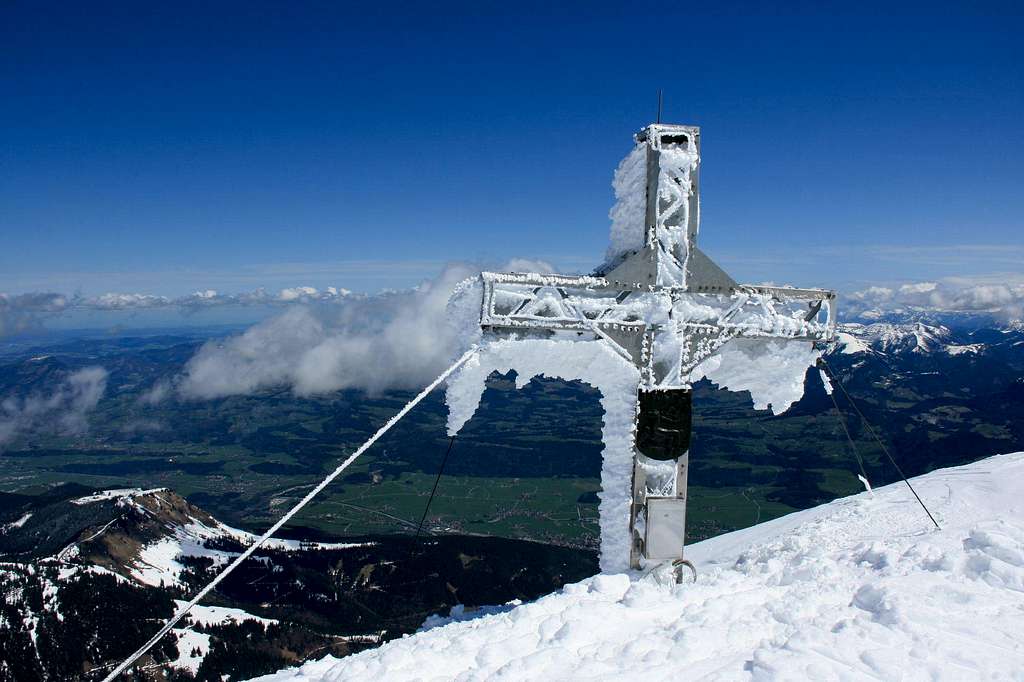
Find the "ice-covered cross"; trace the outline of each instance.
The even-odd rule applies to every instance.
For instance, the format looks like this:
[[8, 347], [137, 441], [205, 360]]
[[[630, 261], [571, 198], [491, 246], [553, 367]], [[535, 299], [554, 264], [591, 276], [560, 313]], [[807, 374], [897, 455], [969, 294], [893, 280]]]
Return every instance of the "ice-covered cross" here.
[[700, 132], [695, 126], [651, 124], [635, 135], [635, 146], [615, 172], [611, 240], [606, 262], [590, 276], [486, 272], [453, 295], [452, 314], [470, 315], [482, 350], [451, 379], [447, 395], [450, 433], [455, 434], [474, 412], [490, 372], [516, 370], [520, 386], [539, 375], [582, 380], [602, 391], [605, 444], [600, 512], [602, 570], [609, 571], [683, 558], [693, 382], [705, 377], [736, 390], [750, 390], [757, 407], [782, 412], [801, 395], [805, 371], [817, 358], [815, 343], [828, 340], [834, 331], [833, 291], [739, 285], [696, 246], [700, 217], [698, 177]]

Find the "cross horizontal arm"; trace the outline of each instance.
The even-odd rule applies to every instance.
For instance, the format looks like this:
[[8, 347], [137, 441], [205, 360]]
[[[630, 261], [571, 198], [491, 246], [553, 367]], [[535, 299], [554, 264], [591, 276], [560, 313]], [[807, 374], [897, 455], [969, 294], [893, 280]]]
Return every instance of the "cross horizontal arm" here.
[[726, 287], [655, 287], [625, 289], [612, 285], [604, 277], [495, 273], [482, 273], [483, 292], [480, 322], [483, 329], [492, 333], [538, 335], [567, 334], [581, 341], [601, 340], [610, 344], [614, 350], [642, 370], [643, 384], [653, 387], [688, 385], [689, 371], [734, 338], [773, 338], [810, 341], [826, 341], [832, 334], [832, 292], [823, 290], [738, 285]]
[[485, 272], [481, 275], [483, 286], [481, 326], [489, 328], [584, 331], [599, 327], [642, 329], [651, 326], [674, 325], [678, 331], [714, 326], [743, 336], [770, 336], [824, 340], [830, 333], [831, 303], [836, 294], [827, 290], [739, 285], [724, 291], [690, 291], [682, 287], [647, 287], [631, 290], [613, 286], [603, 277], [548, 275]]

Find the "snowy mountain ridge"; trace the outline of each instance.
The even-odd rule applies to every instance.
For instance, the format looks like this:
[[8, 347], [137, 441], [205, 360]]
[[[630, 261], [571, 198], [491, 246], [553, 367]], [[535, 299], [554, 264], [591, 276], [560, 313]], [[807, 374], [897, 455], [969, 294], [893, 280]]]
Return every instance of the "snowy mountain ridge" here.
[[847, 322], [838, 325], [835, 342], [835, 350], [842, 354], [870, 353], [886, 355], [897, 355], [907, 353], [919, 356], [941, 354], [952, 355], [976, 355], [995, 345], [1024, 340], [1018, 338], [1023, 328], [1016, 328], [1013, 323], [985, 329], [984, 331], [956, 331], [945, 325], [914, 321], [910, 322], [875, 322], [871, 323]]
[[262, 682], [386, 679], [393, 680], [572, 679], [608, 680], [621, 678], [736, 680], [876, 679], [933, 680], [1024, 679], [1024, 550], [1024, 452], [988, 458], [969, 465], [936, 471], [914, 479], [915, 486], [943, 528], [936, 531], [902, 482], [793, 514], [691, 546], [687, 554], [700, 570], [696, 584], [675, 585], [665, 574], [600, 574], [530, 603], [425, 631], [343, 659], [327, 658], [262, 678]]
[[837, 335], [840, 344], [844, 346], [843, 351], [847, 353], [869, 350], [885, 354], [907, 352], [922, 354], [934, 353], [954, 344], [951, 329], [940, 325], [930, 325], [920, 322], [901, 324], [879, 322], [871, 324], [847, 323], [839, 325]]
[[[67, 561], [78, 558], [84, 545], [91, 562], [103, 566], [116, 574], [149, 586], [179, 585], [184, 566], [179, 561], [186, 557], [207, 557], [217, 566], [229, 563], [240, 552], [211, 548], [211, 544], [226, 541], [237, 546], [247, 546], [257, 539], [255, 535], [226, 525], [165, 487], [147, 490], [135, 489], [109, 490], [71, 500], [71, 504], [82, 505], [112, 502], [121, 515], [95, 532], [91, 532], [67, 546], [56, 555], [56, 560]], [[305, 549], [343, 549], [363, 545], [359, 543], [324, 543], [271, 539], [264, 544], [265, 548], [283, 551], [299, 551]], [[125, 515], [134, 516], [134, 522], [129, 522]]]

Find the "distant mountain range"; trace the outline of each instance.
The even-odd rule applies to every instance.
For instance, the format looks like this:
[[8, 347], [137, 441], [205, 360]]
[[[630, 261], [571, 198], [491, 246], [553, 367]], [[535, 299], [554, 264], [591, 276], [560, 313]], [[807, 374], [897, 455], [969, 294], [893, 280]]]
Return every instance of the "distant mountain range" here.
[[858, 352], [868, 351], [891, 355], [906, 352], [921, 354], [945, 353], [949, 355], [978, 354], [993, 348], [1011, 349], [1024, 347], [1024, 323], [1018, 320], [978, 327], [961, 320], [953, 326], [916, 321], [894, 322], [847, 322], [837, 326], [837, 345], [842, 353], [850, 354]]

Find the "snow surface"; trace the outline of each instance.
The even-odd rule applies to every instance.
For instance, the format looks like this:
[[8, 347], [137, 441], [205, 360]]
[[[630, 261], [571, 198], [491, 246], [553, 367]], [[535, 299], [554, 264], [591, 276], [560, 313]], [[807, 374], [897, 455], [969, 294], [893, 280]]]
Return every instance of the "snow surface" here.
[[661, 573], [598, 575], [528, 604], [421, 632], [340, 660], [330, 657], [259, 679], [264, 682], [368, 680], [684, 679], [723, 680], [1024, 680], [1024, 484], [1024, 452], [939, 471], [914, 479], [916, 488], [944, 528], [936, 532], [902, 482], [705, 541], [687, 549], [700, 574], [696, 584], [676, 585]]
[[[241, 553], [212, 549], [205, 546], [208, 541], [223, 538], [232, 538], [247, 547], [257, 540], [257, 536], [218, 522], [213, 528], [196, 519], [190, 523], [175, 527], [172, 537], [166, 537], [141, 547], [130, 574], [137, 580], [150, 586], [181, 584], [180, 576], [185, 567], [177, 560], [183, 557], [204, 557], [212, 559], [214, 566], [224, 566]], [[365, 546], [373, 543], [319, 543], [271, 538], [262, 544], [264, 549], [286, 551], [344, 549]]]
[[827, 395], [832, 395], [834, 388], [830, 379], [826, 373], [823, 369], [819, 369], [818, 371], [824, 389]]
[[906, 324], [878, 323], [867, 325], [856, 323], [846, 323], [841, 325], [835, 339], [843, 348], [843, 354], [851, 354], [873, 350], [882, 353], [912, 352], [916, 354], [929, 354], [946, 348], [957, 347], [950, 342], [951, 333], [948, 328], [915, 322]]
[[953, 356], [967, 354], [980, 354], [985, 348], [985, 344], [968, 344], [964, 345], [950, 344], [945, 347], [946, 353]]
[[457, 604], [450, 609], [447, 616], [433, 614], [427, 617], [417, 632], [423, 632], [452, 623], [476, 619], [486, 615], [508, 612], [523, 604], [522, 600], [516, 599], [503, 605], [497, 606], [484, 606], [469, 610], [462, 604]]
[[87, 496], [71, 500], [72, 504], [82, 505], [114, 499], [125, 498], [130, 498], [160, 492], [167, 490], [166, 488], [156, 488], [150, 489], [132, 488], [130, 489], [115, 489], [103, 491]]
[[[203, 660], [210, 650], [211, 636], [207, 634], [198, 632], [188, 629], [176, 629], [172, 631], [177, 637], [178, 658], [168, 664], [171, 668], [187, 670], [194, 674], [198, 672]], [[192, 655], [194, 650], [199, 655]]]
[[688, 234], [690, 205], [689, 199], [692, 192], [692, 182], [691, 173], [696, 170], [699, 159], [694, 140], [690, 139], [686, 149], [675, 146], [661, 146], [659, 155], [658, 210], [655, 228], [659, 249], [671, 258], [660, 259], [658, 263], [657, 284], [683, 286], [687, 285], [686, 263], [689, 258], [690, 243]]
[[640, 249], [644, 246], [646, 201], [646, 144], [637, 144], [630, 153], [621, 161], [614, 174], [613, 185], [616, 202], [608, 214], [611, 220], [610, 243], [606, 258], [611, 261], [629, 252]]
[[[685, 264], [689, 256], [689, 237], [688, 233], [692, 174], [700, 163], [695, 141], [691, 138], [685, 148], [676, 145], [658, 146], [659, 160], [658, 199], [654, 235], [658, 248], [665, 257], [659, 261], [657, 279], [659, 285], [686, 286]], [[647, 173], [647, 152], [650, 144], [645, 141], [637, 143], [616, 169], [612, 183], [616, 201], [609, 213], [611, 221], [610, 242], [606, 257], [610, 263], [646, 245]]]
[[706, 378], [721, 388], [733, 391], [750, 391], [755, 409], [764, 410], [770, 407], [774, 415], [781, 414], [802, 397], [807, 367], [814, 366], [821, 353], [809, 342], [739, 338], [732, 340], [716, 353], [699, 364], [690, 374], [691, 383]]
[[[206, 627], [228, 624], [235, 624], [247, 621], [254, 621], [266, 625], [275, 624], [280, 621], [260, 617], [249, 613], [241, 609], [226, 607], [195, 605], [190, 611], [186, 617], [191, 624]], [[188, 602], [181, 600], [174, 600], [176, 609], [181, 609]]]
[[837, 346], [842, 348], [841, 353], [849, 355], [864, 352], [870, 351], [870, 347], [851, 333], [839, 331], [835, 335]]
[[0, 534], [4, 534], [13, 529], [21, 528], [33, 515], [30, 511], [16, 520], [7, 524], [0, 525]]
[[140, 549], [131, 569], [131, 575], [140, 582], [152, 586], [181, 586], [180, 575], [185, 567], [177, 560], [184, 556], [208, 556], [214, 560], [214, 565], [219, 566], [225, 564], [231, 556], [225, 552], [208, 550], [196, 542], [182, 542], [168, 537], [146, 545]]

